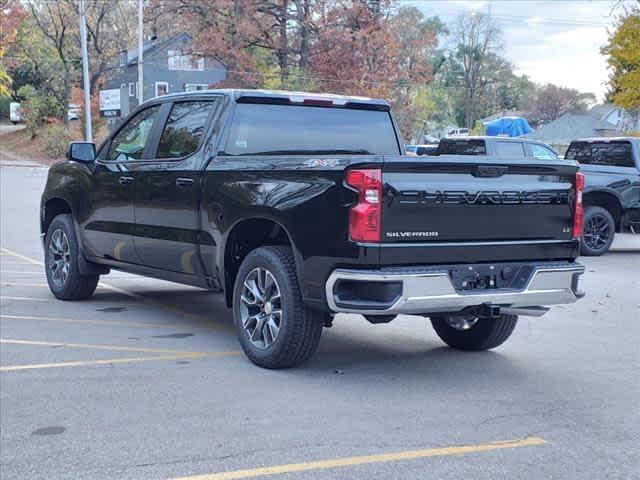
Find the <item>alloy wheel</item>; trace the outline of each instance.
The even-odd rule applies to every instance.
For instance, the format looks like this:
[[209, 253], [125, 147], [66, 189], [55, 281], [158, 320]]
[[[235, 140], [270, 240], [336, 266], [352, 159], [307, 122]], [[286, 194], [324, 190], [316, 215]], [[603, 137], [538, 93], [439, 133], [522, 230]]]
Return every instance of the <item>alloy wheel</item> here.
[[240, 301], [240, 310], [243, 329], [251, 342], [257, 349], [268, 349], [278, 337], [283, 318], [280, 288], [273, 274], [264, 268], [258, 267], [248, 273], [244, 280]]
[[583, 234], [583, 239], [587, 246], [594, 250], [599, 250], [605, 247], [609, 243], [612, 234], [612, 230], [607, 218], [603, 215], [595, 214], [590, 217], [586, 223]]
[[49, 251], [47, 262], [47, 267], [50, 272], [50, 276], [53, 282], [56, 286], [61, 287], [65, 284], [69, 275], [71, 266], [71, 256], [68, 238], [62, 229], [56, 229], [52, 234], [50, 238], [48, 247]]

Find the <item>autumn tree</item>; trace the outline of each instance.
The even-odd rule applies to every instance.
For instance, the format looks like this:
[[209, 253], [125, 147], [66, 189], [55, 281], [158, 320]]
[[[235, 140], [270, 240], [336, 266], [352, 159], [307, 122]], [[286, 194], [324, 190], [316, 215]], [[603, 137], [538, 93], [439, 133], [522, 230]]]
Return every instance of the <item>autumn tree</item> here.
[[611, 69], [609, 84], [609, 97], [617, 104], [627, 109], [632, 110], [640, 109], [640, 7], [633, 11], [625, 14], [610, 37], [607, 44], [601, 52], [608, 56], [607, 61]]
[[590, 93], [582, 93], [574, 89], [559, 87], [552, 84], [547, 84], [538, 91], [530, 107], [530, 121], [534, 124], [542, 124], [550, 122], [568, 112], [582, 112], [586, 110], [591, 102], [595, 102], [595, 96]]
[[19, 2], [15, 0], [0, 0], [0, 96], [9, 96], [12, 81], [8, 72], [9, 66], [14, 63], [14, 59], [6, 59], [6, 52], [15, 44], [19, 27], [27, 13]]
[[[114, 62], [120, 51], [128, 49], [135, 41], [137, 30], [137, 13], [133, 2], [107, 1], [97, 1], [95, 2], [86, 2], [86, 10], [90, 80], [90, 92], [95, 95], [97, 87], [107, 72], [114, 68]], [[78, 30], [74, 30], [74, 36], [76, 44], [81, 43]], [[64, 0], [72, 5], [76, 4], [77, 0]]]

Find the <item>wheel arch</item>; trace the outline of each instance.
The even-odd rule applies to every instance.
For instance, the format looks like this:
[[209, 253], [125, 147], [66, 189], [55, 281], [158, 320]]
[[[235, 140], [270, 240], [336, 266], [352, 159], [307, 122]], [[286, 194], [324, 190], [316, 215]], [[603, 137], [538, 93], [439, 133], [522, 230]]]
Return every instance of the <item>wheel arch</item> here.
[[227, 307], [232, 306], [234, 284], [240, 265], [246, 256], [253, 250], [262, 246], [271, 245], [285, 245], [291, 247], [293, 251], [299, 283], [300, 281], [300, 267], [301, 263], [298, 258], [298, 253], [291, 233], [280, 221], [270, 217], [252, 217], [239, 220], [230, 227], [225, 239], [219, 259], [223, 276], [223, 285]]
[[601, 190], [584, 191], [583, 198], [584, 207], [597, 206], [606, 209], [614, 218], [616, 232], [619, 232], [621, 228], [623, 214], [623, 210], [621, 202], [618, 196], [614, 193]]
[[71, 214], [73, 217], [73, 210], [70, 202], [61, 197], [55, 196], [43, 201], [40, 223], [41, 234], [46, 234], [50, 224], [57, 215], [64, 214]]

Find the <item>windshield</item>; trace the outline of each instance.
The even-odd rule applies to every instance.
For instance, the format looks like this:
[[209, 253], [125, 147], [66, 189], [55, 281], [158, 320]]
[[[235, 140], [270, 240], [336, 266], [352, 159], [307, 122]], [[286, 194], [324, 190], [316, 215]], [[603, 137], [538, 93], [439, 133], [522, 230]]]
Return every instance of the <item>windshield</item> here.
[[390, 114], [386, 111], [265, 104], [238, 104], [231, 126], [231, 130], [223, 154], [232, 155], [280, 155], [311, 154], [315, 155], [332, 154], [372, 154], [395, 155], [400, 153]]

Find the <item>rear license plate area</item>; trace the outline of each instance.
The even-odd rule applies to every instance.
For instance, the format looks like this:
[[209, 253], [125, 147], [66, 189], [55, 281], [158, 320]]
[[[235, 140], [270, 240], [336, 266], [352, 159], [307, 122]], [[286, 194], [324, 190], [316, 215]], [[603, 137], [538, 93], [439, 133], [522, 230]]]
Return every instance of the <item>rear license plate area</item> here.
[[449, 276], [454, 287], [457, 291], [466, 292], [475, 292], [500, 289], [519, 290], [524, 289], [533, 271], [533, 266], [524, 264], [484, 264], [480, 265], [463, 265], [449, 269]]

